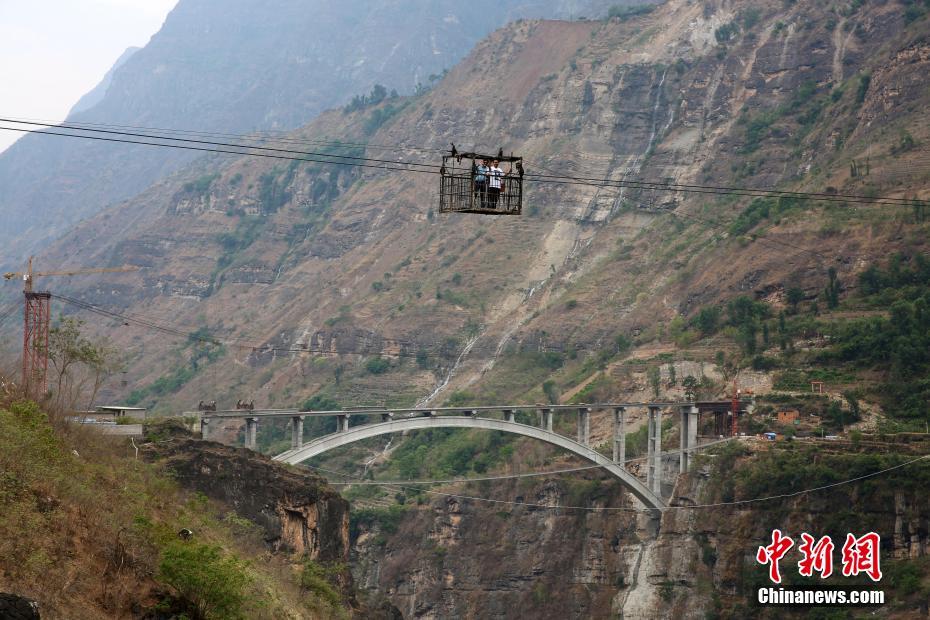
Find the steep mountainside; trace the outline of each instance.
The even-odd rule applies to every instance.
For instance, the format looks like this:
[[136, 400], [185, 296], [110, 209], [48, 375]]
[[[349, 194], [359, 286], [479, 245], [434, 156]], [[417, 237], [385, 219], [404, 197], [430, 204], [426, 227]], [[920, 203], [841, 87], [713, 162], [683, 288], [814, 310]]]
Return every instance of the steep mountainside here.
[[[496, 385], [495, 375], [512, 367], [519, 351], [556, 351], [581, 361], [620, 334], [661, 353], [675, 325], [689, 322], [700, 306], [745, 292], [783, 307], [787, 287], [800, 287], [804, 298], [816, 299], [831, 266], [849, 286], [864, 267], [895, 250], [920, 248], [924, 238], [909, 209], [809, 202], [767, 208], [739, 196], [528, 183], [526, 216], [519, 218], [435, 217], [435, 176], [250, 159], [206, 159], [79, 227], [43, 259], [55, 264], [137, 264], [142, 271], [71, 289], [82, 298], [230, 341], [205, 364], [191, 345], [125, 326], [109, 332], [139, 364], [127, 375], [141, 402], [186, 406], [204, 397], [231, 398], [206, 386], [231, 385], [263, 404], [294, 402], [324, 388], [341, 400], [410, 403], [441, 385], [447, 395], [455, 389], [540, 398], [539, 374], [528, 373], [518, 384]], [[916, 119], [927, 95], [919, 81], [927, 61], [926, 19], [907, 22], [901, 4], [865, 4], [845, 18], [805, 2], [792, 6], [745, 6], [670, 2], [646, 17], [604, 22], [521, 22], [492, 35], [430, 92], [349, 113], [330, 111], [291, 138], [372, 142], [368, 156], [434, 163], [436, 155], [413, 149], [449, 143], [522, 153], [531, 172], [557, 171], [592, 178], [670, 178], [684, 184], [794, 188], [868, 195], [927, 195], [919, 149], [899, 147], [926, 140]], [[361, 357], [330, 358], [274, 351], [281, 347], [364, 354], [422, 352], [420, 364], [402, 356], [384, 374], [368, 372]], [[503, 354], [509, 365], [489, 372]]]
[[[606, 10], [604, 0], [511, 0], [471, 3], [406, 1], [342, 2], [278, 0], [274, 2], [181, 0], [151, 42], [122, 63], [122, 57], [105, 80], [105, 92], [92, 95], [90, 108], [83, 99], [67, 120], [74, 122], [194, 129], [202, 131], [248, 131], [293, 128], [309, 121], [321, 110], [342, 103], [380, 83], [406, 93], [455, 64], [481, 37], [513, 18], [569, 15], [581, 11], [602, 15]], [[25, 254], [63, 233], [70, 225], [112, 203], [141, 191], [155, 180], [191, 161], [191, 153], [28, 136], [0, 155], [0, 233], [1, 263], [20, 262]]]
[[[795, 405], [823, 431], [869, 428], [923, 430], [927, 415], [928, 227], [926, 204], [897, 207], [791, 198], [761, 200], [712, 188], [729, 186], [775, 188], [838, 195], [930, 198], [923, 146], [930, 140], [925, 77], [930, 61], [930, 28], [924, 7], [914, 2], [694, 2], [671, 0], [648, 14], [605, 21], [521, 21], [490, 35], [428, 93], [346, 111], [332, 110], [290, 136], [310, 149], [431, 164], [447, 144], [523, 154], [529, 171], [599, 179], [673, 180], [698, 192], [551, 184], [528, 178], [525, 214], [519, 218], [436, 215], [436, 175], [232, 157], [205, 158], [79, 226], [42, 258], [53, 264], [139, 265], [139, 273], [53, 284], [57, 291], [191, 334], [177, 338], [126, 320], [94, 325], [122, 347], [130, 361], [125, 386], [112, 384], [104, 398], [125, 398], [163, 412], [187, 409], [205, 398], [229, 406], [242, 397], [260, 406], [295, 406], [312, 397], [328, 406], [612, 400], [682, 395], [682, 379], [690, 374], [708, 397], [728, 392], [739, 370], [739, 386], [756, 388], [768, 410]], [[403, 611], [432, 618], [487, 600], [475, 614], [548, 601], [538, 576], [577, 580], [559, 604], [566, 615], [608, 617], [607, 605], [643, 610], [658, 598], [673, 605], [684, 588], [706, 588], [721, 575], [701, 573], [701, 583], [656, 572], [633, 593], [616, 577], [640, 570], [632, 556], [651, 557], [645, 528], [626, 520], [519, 514], [528, 529], [512, 530], [497, 508], [429, 504], [393, 521], [395, 530], [424, 543], [400, 548], [382, 539], [358, 552], [369, 555], [362, 581], [382, 588]], [[325, 467], [357, 475], [438, 478], [552, 463], [557, 457], [537, 446], [451, 431], [356, 447], [335, 455]], [[487, 483], [478, 490], [508, 501], [535, 496], [606, 502], [592, 485], [561, 491]], [[482, 523], [521, 555], [514, 571], [490, 570], [496, 560]], [[259, 442], [271, 452], [287, 442], [282, 430], [263, 425]], [[393, 491], [354, 492], [377, 505], [412, 501]], [[739, 550], [727, 548], [725, 579], [739, 567]], [[593, 444], [609, 440], [609, 426], [594, 422]], [[793, 434], [760, 414], [750, 432], [772, 427]], [[457, 543], [462, 560], [445, 564], [443, 549]], [[827, 395], [809, 396], [811, 380], [826, 381]], [[621, 532], [633, 545], [614, 544], [606, 531]], [[672, 535], [695, 524], [668, 523]], [[702, 612], [719, 607], [708, 594]], [[886, 504], [881, 524], [896, 519]], [[398, 567], [420, 567], [398, 577]], [[767, 492], [749, 485], [746, 496]]]

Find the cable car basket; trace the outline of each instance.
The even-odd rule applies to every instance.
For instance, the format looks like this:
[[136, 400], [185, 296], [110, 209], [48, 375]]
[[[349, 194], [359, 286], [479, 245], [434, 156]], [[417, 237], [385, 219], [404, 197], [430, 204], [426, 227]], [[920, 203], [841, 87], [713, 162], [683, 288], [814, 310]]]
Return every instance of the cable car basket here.
[[522, 210], [523, 188], [522, 184], [524, 172], [521, 157], [482, 154], [476, 153], [458, 153], [454, 151], [444, 156], [440, 172], [441, 180], [439, 213], [474, 213], [494, 215], [520, 215]]

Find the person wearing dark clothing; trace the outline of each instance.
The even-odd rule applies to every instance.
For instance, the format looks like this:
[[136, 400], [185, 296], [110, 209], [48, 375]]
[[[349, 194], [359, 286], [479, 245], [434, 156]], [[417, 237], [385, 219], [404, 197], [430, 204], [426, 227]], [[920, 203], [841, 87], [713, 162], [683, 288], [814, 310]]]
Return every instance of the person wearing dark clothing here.
[[487, 207], [488, 197], [488, 174], [490, 169], [487, 160], [483, 160], [480, 164], [475, 167], [474, 185], [475, 185], [476, 202], [482, 209]]

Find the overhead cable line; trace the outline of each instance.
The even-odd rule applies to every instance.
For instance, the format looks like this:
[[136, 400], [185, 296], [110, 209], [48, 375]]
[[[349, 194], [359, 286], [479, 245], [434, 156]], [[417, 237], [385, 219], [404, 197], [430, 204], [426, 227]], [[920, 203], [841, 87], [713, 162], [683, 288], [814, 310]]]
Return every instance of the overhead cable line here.
[[[339, 165], [343, 165], [403, 172], [414, 172], [434, 174], [433, 170], [422, 170], [396, 166], [367, 164], [359, 162], [351, 162], [315, 159], [308, 157], [298, 157], [266, 153], [237, 151], [221, 149], [216, 149], [180, 144], [171, 144], [85, 135], [81, 135], [56, 132], [48, 130], [34, 130], [6, 127], [0, 127], [0, 130], [5, 130], [26, 133], [94, 140], [133, 145], [151, 146], [201, 152], [242, 156], [263, 157], [261, 158]], [[261, 147], [242, 146], [243, 149], [261, 150]], [[172, 138], [161, 138], [169, 141]]]
[[432, 172], [439, 172], [440, 166], [433, 164], [425, 164], [377, 158], [331, 153], [308, 151], [226, 142], [168, 136], [155, 133], [142, 133], [105, 129], [85, 129], [65, 123], [55, 125], [46, 123], [30, 122], [22, 122], [0, 117], [0, 122], [8, 122], [77, 131], [83, 131], [130, 137], [165, 140], [184, 143], [201, 144], [214, 146], [260, 150], [315, 157], [325, 157], [340, 160], [390, 164], [395, 165], [400, 164], [428, 169]]
[[567, 182], [578, 183], [592, 182], [601, 184], [642, 189], [656, 189], [694, 193], [724, 193], [731, 195], [803, 199], [836, 202], [862, 202], [868, 204], [898, 204], [911, 207], [912, 201], [906, 198], [872, 197], [860, 195], [820, 192], [806, 192], [769, 189], [743, 188], [724, 186], [703, 185], [631, 180], [617, 180], [563, 175], [526, 173], [525, 178], [541, 181], [551, 179], [555, 182], [563, 179]]
[[[920, 461], [930, 458], [930, 455], [923, 455], [900, 464], [867, 474], [833, 483], [786, 493], [741, 500], [700, 504], [668, 506], [663, 510], [693, 510], [743, 506], [745, 505], [792, 498], [841, 486], [882, 475], [908, 466]], [[556, 506], [545, 504], [498, 499], [441, 492], [389, 483], [384, 483], [384, 487], [393, 489], [397, 488], [452, 498], [499, 504], [551, 510], [576, 510], [592, 512], [653, 512], [648, 509], [643, 509], [620, 507], [564, 506]], [[358, 477], [328, 469], [302, 464], [309, 468], [346, 477]]]
[[[146, 134], [111, 130], [89, 130], [74, 126], [39, 123], [26, 123], [7, 118], [0, 118], [3, 122], [44, 126], [52, 128], [34, 130], [18, 127], [0, 127], [4, 130], [131, 144], [226, 154], [359, 167], [404, 172], [438, 173], [440, 166], [415, 162], [290, 149], [166, 136], [153, 133]], [[805, 192], [792, 192], [770, 189], [709, 186], [649, 181], [602, 179], [590, 177], [573, 177], [569, 175], [542, 175], [529, 173], [524, 177], [540, 184], [583, 185], [597, 184], [606, 187], [612, 187], [716, 195], [805, 199], [824, 202], [865, 204], [883, 206], [912, 206], [912, 201], [906, 198], [874, 197], [844, 194]], [[89, 134], [88, 132], [123, 136], [130, 139], [115, 138]], [[50, 129], [63, 129], [85, 133], [62, 133]], [[147, 142], [150, 138], [162, 142]], [[232, 151], [228, 148], [245, 150]], [[209, 148], [215, 146], [226, 148]]]
[[392, 338], [383, 338], [389, 343], [396, 342], [402, 346], [419, 349], [408, 353], [401, 352], [393, 353], [380, 352], [376, 353], [329, 351], [321, 348], [299, 347], [277, 347], [259, 344], [241, 339], [199, 335], [194, 331], [186, 331], [180, 328], [162, 324], [149, 319], [121, 313], [103, 308], [85, 301], [54, 293], [52, 297], [81, 309], [107, 318], [119, 320], [187, 340], [203, 344], [222, 345], [249, 351], [253, 353], [294, 353], [324, 355], [332, 354], [339, 355], [377, 355], [386, 357], [411, 358], [424, 355], [431, 358], [446, 358], [447, 356], [421, 351], [419, 347], [431, 346], [436, 347], [437, 343], [402, 342]]
[[[507, 474], [496, 476], [451, 479], [405, 480], [385, 481], [360, 479], [348, 482], [328, 482], [332, 484], [342, 486], [355, 485], [368, 486], [416, 484], [430, 485], [441, 484], [452, 484], [478, 482], [495, 481], [565, 474], [599, 469], [603, 469], [603, 465], [589, 465], [556, 470], [528, 472], [517, 474]], [[715, 440], [683, 451], [687, 452], [697, 452], [732, 439], [728, 438], [723, 440]], [[650, 459], [648, 455], [623, 460], [622, 465], [644, 461]], [[663, 457], [677, 457], [683, 450], [669, 450], [662, 453]]]
[[[449, 149], [411, 145], [390, 145], [365, 142], [354, 142], [335, 139], [331, 140], [293, 137], [296, 130], [258, 130], [246, 133], [234, 133], [214, 131], [202, 131], [183, 129], [173, 129], [134, 125], [127, 125], [67, 120], [61, 123], [48, 119], [26, 118], [20, 117], [15, 119], [11, 117], [8, 122], [21, 123], [31, 123], [35, 121], [51, 127], [56, 127], [66, 124], [90, 130], [97, 128], [124, 130], [128, 129], [172, 134], [226, 138], [245, 140], [264, 140], [276, 143], [311, 144], [344, 148], [360, 148], [397, 151], [401, 150], [434, 153], [442, 153]], [[276, 137], [272, 134], [284, 134], [285, 137]]]

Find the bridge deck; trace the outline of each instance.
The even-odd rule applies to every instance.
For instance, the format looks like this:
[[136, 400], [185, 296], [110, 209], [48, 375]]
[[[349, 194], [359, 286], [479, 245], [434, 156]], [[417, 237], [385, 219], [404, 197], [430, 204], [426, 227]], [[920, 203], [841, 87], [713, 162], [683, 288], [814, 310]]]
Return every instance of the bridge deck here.
[[[697, 406], [701, 411], [724, 410], [729, 411], [732, 401], [697, 402], [661, 402], [596, 403], [590, 404], [583, 403], [567, 405], [537, 404], [450, 407], [429, 407], [411, 408], [367, 407], [336, 410], [307, 411], [295, 408], [279, 409], [240, 409], [209, 411], [188, 411], [181, 415], [200, 415], [213, 418], [270, 417], [309, 416], [319, 417], [348, 415], [352, 416], [417, 415], [441, 415], [445, 414], [462, 415], [468, 412], [509, 411], [533, 411], [548, 410], [554, 412], [578, 411], [583, 408], [596, 410], [624, 408], [630, 409], [656, 407], [665, 409], [692, 405]], [[750, 402], [744, 399], [743, 404]]]

